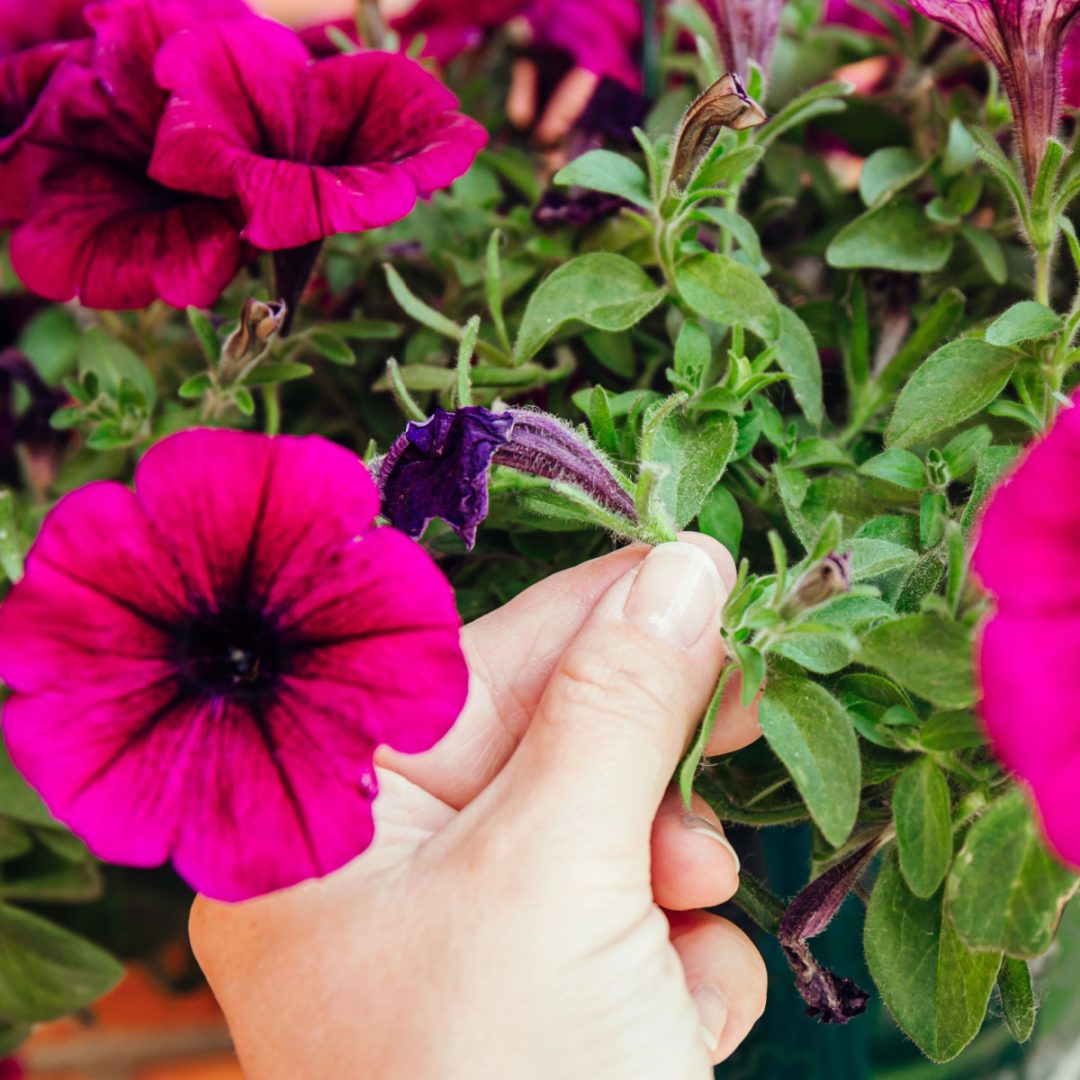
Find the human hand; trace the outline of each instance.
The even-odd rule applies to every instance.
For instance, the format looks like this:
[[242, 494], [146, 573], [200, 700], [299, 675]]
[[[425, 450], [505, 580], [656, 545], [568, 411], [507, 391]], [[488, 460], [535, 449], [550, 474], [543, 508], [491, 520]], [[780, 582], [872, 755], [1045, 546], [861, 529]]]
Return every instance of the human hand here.
[[[737, 888], [737, 863], [716, 818], [701, 800], [689, 817], [668, 782], [716, 683], [723, 657], [718, 618], [735, 573], [728, 552], [707, 537], [686, 535], [683, 544], [630, 548], [556, 575], [463, 631], [472, 680], [468, 705], [454, 730], [433, 751], [413, 757], [380, 752], [375, 844], [349, 866], [327, 878], [237, 906], [198, 899], [191, 922], [192, 943], [229, 1020], [242, 1062], [252, 1080], [325, 1076], [468, 1078], [703, 1078], [740, 1043], [764, 1008], [764, 964], [748, 939], [729, 922], [700, 910], [728, 899]], [[721, 710], [708, 751], [732, 751], [758, 736], [756, 716], [738, 705], [737, 685]]]

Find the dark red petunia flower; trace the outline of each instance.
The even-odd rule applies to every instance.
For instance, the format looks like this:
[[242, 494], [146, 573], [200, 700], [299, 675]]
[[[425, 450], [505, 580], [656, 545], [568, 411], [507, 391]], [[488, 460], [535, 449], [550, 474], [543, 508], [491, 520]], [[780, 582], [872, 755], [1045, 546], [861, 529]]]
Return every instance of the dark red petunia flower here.
[[25, 218], [29, 210], [32, 179], [28, 171], [31, 164], [25, 154], [19, 152], [20, 146], [36, 115], [42, 94], [58, 65], [71, 51], [72, 45], [64, 41], [34, 46], [10, 55], [0, 55], [0, 228], [9, 228]]
[[[87, 307], [136, 309], [159, 297], [176, 306], [213, 304], [240, 267], [244, 254], [236, 205], [165, 187], [146, 175], [156, 131], [167, 96], [153, 81], [153, 58], [166, 37], [192, 24], [208, 7], [210, 0], [110, 0], [86, 10], [94, 35], [92, 47], [64, 61], [50, 79], [20, 153], [33, 154], [33, 185], [26, 219], [12, 235], [11, 256], [16, 271], [30, 290], [58, 302], [78, 297]], [[213, 3], [211, 10], [228, 14], [248, 10], [234, 0], [228, 4]]]
[[386, 225], [405, 217], [417, 203], [464, 174], [488, 138], [482, 126], [456, 111], [457, 101], [450, 91], [414, 61], [400, 54], [365, 52], [314, 61], [295, 32], [270, 21], [253, 17], [212, 23], [172, 38], [158, 55], [157, 80], [172, 92], [157, 138], [150, 174], [160, 182], [221, 199], [238, 199], [248, 220], [243, 235], [258, 248], [273, 250], [301, 247], [337, 233], [362, 231]]
[[2, 709], [3, 734], [13, 762], [57, 816], [106, 861], [152, 867], [168, 859], [194, 888], [218, 900], [239, 901], [334, 871], [366, 849], [373, 836], [372, 804], [378, 790], [373, 756], [379, 744], [410, 754], [429, 749], [449, 730], [464, 705], [468, 682], [452, 588], [423, 549], [393, 529], [374, 527], [379, 494], [358, 456], [319, 437], [277, 437], [221, 430], [190, 430], [154, 445], [137, 466], [134, 490], [115, 482], [93, 483], [64, 497], [49, 514], [27, 560], [25, 575], [0, 606], [0, 676], [13, 693]]

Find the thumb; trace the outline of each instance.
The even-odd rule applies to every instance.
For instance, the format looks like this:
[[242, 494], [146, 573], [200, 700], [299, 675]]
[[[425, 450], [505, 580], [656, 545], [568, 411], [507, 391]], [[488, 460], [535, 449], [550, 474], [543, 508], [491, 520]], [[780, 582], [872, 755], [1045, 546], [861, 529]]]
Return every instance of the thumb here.
[[526, 734], [499, 779], [502, 797], [527, 809], [528, 816], [545, 822], [547, 833], [558, 823], [576, 831], [595, 827], [608, 842], [619, 832], [631, 841], [645, 840], [680, 757], [713, 692], [725, 655], [720, 632], [721, 611], [730, 589], [721, 574], [721, 565], [733, 576], [732, 560], [723, 547], [702, 535], [660, 546], [610, 588], [559, 660]]

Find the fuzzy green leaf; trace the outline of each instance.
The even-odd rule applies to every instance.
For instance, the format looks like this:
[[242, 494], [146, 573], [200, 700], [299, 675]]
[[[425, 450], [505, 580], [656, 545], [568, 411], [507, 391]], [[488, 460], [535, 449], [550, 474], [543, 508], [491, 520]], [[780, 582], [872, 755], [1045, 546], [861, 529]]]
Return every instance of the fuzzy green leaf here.
[[719, 324], [744, 326], [766, 341], [777, 341], [781, 331], [779, 307], [768, 287], [751, 269], [729, 257], [719, 254], [708, 253], [692, 257], [676, 270], [676, 284], [683, 299], [698, 314]]
[[952, 239], [947, 234], [933, 231], [920, 206], [909, 198], [901, 197], [868, 211], [842, 228], [829, 245], [825, 256], [830, 265], [838, 269], [877, 268], [916, 273], [940, 271], [948, 261], [953, 247]]
[[575, 159], [557, 173], [553, 179], [553, 183], [560, 186], [577, 186], [618, 196], [638, 206], [648, 209], [653, 205], [649, 192], [649, 184], [647, 176], [632, 160], [608, 150], [597, 149], [588, 152]]
[[935, 894], [943, 882], [951, 864], [953, 851], [950, 792], [946, 779], [931, 757], [924, 756], [901, 773], [894, 788], [893, 809], [901, 870], [910, 889], [916, 896], [925, 899]]

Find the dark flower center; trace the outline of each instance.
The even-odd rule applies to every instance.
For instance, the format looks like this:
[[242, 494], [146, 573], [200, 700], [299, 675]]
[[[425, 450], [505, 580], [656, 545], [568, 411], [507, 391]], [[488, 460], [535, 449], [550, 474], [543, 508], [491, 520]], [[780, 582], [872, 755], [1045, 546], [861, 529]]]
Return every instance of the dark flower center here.
[[221, 611], [195, 617], [180, 627], [177, 639], [177, 657], [183, 677], [197, 690], [204, 693], [252, 696], [272, 689], [283, 669], [283, 650], [280, 632], [262, 612], [247, 609]]

